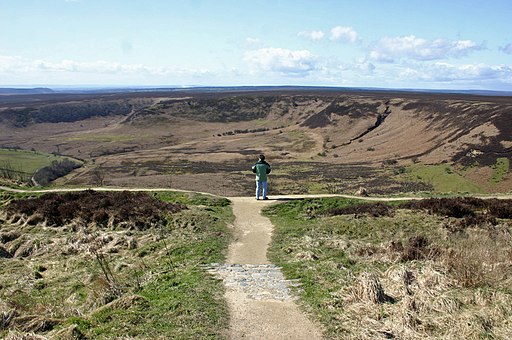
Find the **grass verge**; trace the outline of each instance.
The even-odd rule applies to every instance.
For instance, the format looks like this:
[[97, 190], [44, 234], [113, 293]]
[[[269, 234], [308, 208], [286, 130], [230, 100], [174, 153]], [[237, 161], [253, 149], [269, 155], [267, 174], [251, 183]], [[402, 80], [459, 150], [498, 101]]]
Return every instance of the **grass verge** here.
[[[424, 339], [451, 338], [494, 338], [505, 339], [512, 331], [512, 292], [511, 288], [512, 246], [510, 219], [482, 219], [483, 211], [463, 217], [446, 217], [428, 212], [428, 207], [402, 208], [398, 205], [385, 209], [373, 207], [353, 209], [363, 204], [355, 200], [330, 198], [295, 201], [269, 207], [264, 212], [271, 220], [275, 227], [269, 255], [271, 261], [282, 267], [286, 278], [298, 280], [301, 285], [296, 291], [304, 308], [324, 325], [326, 338], [340, 339], [383, 338]], [[453, 212], [461, 212], [460, 205], [453, 205]]]
[[[0, 218], [0, 246], [2, 274], [0, 278], [0, 315], [1, 319], [0, 338], [15, 338], [30, 334], [56, 338], [102, 339], [123, 338], [149, 339], [158, 338], [220, 338], [227, 327], [228, 313], [223, 297], [223, 284], [206, 272], [204, 266], [210, 263], [223, 261], [230, 236], [227, 225], [233, 218], [228, 199], [184, 193], [160, 192], [149, 195], [159, 200], [186, 205], [186, 209], [166, 215], [165, 222], [142, 225], [140, 221], [128, 221], [102, 225], [91, 222], [86, 225], [76, 220], [59, 225], [52, 225], [38, 217], [36, 225], [32, 216], [9, 216], [3, 211]], [[34, 195], [2, 193], [2, 204], [6, 205], [13, 199], [22, 199]]]

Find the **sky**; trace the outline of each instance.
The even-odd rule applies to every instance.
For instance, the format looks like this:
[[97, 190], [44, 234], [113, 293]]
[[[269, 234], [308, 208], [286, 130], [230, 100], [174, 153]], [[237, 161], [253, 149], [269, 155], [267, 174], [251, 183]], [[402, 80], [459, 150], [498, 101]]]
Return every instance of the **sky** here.
[[387, 88], [512, 90], [512, 0], [504, 0], [269, 0], [0, 0], [0, 87], [34, 86], [180, 86], [302, 85]]

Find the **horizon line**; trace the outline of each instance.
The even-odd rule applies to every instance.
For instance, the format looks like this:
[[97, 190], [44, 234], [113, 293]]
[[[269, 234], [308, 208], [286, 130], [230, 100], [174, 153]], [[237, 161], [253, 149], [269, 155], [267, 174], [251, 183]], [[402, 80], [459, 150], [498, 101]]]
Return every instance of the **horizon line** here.
[[329, 89], [338, 89], [372, 91], [395, 91], [404, 92], [465, 93], [482, 93], [512, 94], [512, 90], [479, 89], [475, 88], [467, 88], [469, 89], [457, 88], [453, 89], [447, 88], [430, 88], [396, 87], [348, 86], [324, 85], [292, 85], [288, 84], [276, 85], [132, 85], [98, 84], [76, 85], [52, 84], [28, 84], [24, 85], [0, 85], [0, 90], [24, 90], [28, 91], [32, 90], [45, 89], [57, 92], [63, 92], [67, 90], [79, 91], [96, 90], [152, 90], [150, 89], [161, 90], [169, 89], [188, 90], [214, 88], [222, 89], [251, 88], [296, 88]]

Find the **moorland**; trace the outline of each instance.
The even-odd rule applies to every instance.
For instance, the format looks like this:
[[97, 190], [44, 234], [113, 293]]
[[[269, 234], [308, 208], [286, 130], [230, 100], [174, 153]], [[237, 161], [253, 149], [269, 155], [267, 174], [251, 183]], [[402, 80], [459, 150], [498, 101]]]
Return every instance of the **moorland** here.
[[[270, 194], [350, 194], [358, 191], [370, 196], [393, 196], [403, 202], [366, 203], [359, 199], [336, 197], [277, 201], [262, 210], [274, 226], [267, 257], [293, 281], [300, 308], [321, 325], [326, 338], [352, 339], [371, 338], [435, 339], [440, 338], [506, 338], [512, 331], [512, 293], [510, 289], [512, 274], [512, 201], [469, 197], [511, 193], [510, 163], [512, 156], [512, 97], [473, 94], [307, 88], [232, 88], [78, 93], [61, 93], [42, 90], [0, 95], [0, 185], [29, 190], [22, 192], [0, 190], [0, 336], [9, 339], [226, 338], [230, 312], [224, 297], [225, 287], [207, 271], [209, 264], [224, 262], [233, 233], [234, 215], [227, 197], [253, 195], [253, 175], [249, 168], [263, 152], [271, 164]], [[41, 186], [78, 191], [41, 193], [32, 189]], [[81, 190], [99, 186], [115, 188], [120, 191]], [[143, 187], [147, 192], [127, 191]]]
[[394, 194], [406, 192], [471, 192], [484, 193], [507, 192], [512, 189], [512, 178], [508, 174], [512, 150], [511, 97], [440, 93], [286, 88], [233, 88], [224, 90], [198, 89], [133, 92], [21, 94], [0, 96], [0, 148], [28, 150], [66, 156], [79, 160], [82, 166], [56, 181], [57, 185], [77, 186], [101, 184], [111, 186], [134, 187], [169, 187], [209, 192], [226, 196], [246, 195], [252, 192], [252, 174], [248, 170], [259, 154], [264, 152], [273, 166], [271, 189], [274, 194], [352, 192], [363, 186], [372, 194]]

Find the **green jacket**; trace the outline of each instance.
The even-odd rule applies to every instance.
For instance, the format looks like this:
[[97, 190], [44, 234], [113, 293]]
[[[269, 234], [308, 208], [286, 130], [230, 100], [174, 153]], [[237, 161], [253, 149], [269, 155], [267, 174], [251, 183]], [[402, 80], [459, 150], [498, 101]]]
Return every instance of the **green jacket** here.
[[256, 175], [256, 181], [262, 182], [266, 182], [267, 180], [267, 174], [271, 173], [271, 168], [269, 164], [265, 161], [259, 160], [256, 164], [252, 166], [252, 170]]

